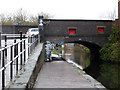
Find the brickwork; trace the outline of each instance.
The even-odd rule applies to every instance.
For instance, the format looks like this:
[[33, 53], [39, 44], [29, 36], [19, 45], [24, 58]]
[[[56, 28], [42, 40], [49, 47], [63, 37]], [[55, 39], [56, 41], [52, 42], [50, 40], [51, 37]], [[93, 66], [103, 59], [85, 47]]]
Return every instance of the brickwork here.
[[[80, 40], [88, 42], [92, 42], [100, 46], [105, 45], [103, 44], [107, 42], [107, 39], [109, 35], [111, 32], [112, 25], [114, 22], [110, 20], [65, 20], [49, 19], [45, 19], [47, 20], [43, 19], [44, 23], [47, 23], [44, 26], [44, 40], [46, 41], [59, 42], [63, 41], [64, 42], [69, 42], [80, 41]], [[69, 29], [76, 29], [76, 34], [72, 35], [69, 35]], [[104, 27], [104, 32], [102, 33], [98, 32], [98, 27]]]
[[118, 2], [118, 12], [119, 24], [119, 29], [120, 27], [120, 0]]
[[1, 28], [2, 26], [2, 30], [3, 34], [17, 34], [21, 31], [25, 34], [29, 28], [37, 28], [39, 26], [26, 25], [19, 25], [21, 26], [13, 25], [0, 25]]

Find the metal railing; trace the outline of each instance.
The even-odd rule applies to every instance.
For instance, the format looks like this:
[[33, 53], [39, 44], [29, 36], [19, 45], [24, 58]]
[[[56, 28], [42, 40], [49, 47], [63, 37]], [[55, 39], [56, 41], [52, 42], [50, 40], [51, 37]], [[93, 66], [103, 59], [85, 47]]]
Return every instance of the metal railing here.
[[[5, 43], [4, 47], [1, 48], [0, 51], [1, 58], [0, 63], [0, 77], [1, 81], [0, 82], [1, 86], [0, 86], [2, 89], [6, 87], [10, 82], [11, 81], [13, 81], [15, 76], [16, 76], [20, 73], [18, 71], [22, 69], [22, 68], [25, 64], [27, 61], [27, 59], [37, 45], [39, 41], [38, 35], [33, 36], [29, 37], [26, 38], [25, 34], [23, 35], [21, 31], [20, 34], [16, 35], [20, 37], [19, 39], [15, 39], [13, 44], [8, 44], [7, 41], [7, 37], [8, 36], [4, 35], [5, 39]], [[9, 36], [10, 38], [10, 35]]]

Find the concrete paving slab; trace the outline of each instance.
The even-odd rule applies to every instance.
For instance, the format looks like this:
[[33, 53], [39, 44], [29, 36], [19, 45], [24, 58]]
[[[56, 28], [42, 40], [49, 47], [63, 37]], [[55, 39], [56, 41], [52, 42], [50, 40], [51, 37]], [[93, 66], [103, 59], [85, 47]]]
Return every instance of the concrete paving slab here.
[[96, 88], [95, 86], [82, 76], [83, 75], [78, 74], [76, 70], [73, 70], [76, 68], [71, 65], [73, 64], [70, 64], [64, 61], [54, 61], [52, 62], [46, 62], [43, 66], [39, 74], [35, 84], [34, 88]]

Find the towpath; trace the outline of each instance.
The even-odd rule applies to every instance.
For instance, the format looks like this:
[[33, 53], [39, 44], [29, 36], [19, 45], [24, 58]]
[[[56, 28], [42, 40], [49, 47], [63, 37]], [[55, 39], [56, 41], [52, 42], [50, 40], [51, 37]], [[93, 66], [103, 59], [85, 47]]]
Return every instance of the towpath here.
[[75, 70], [77, 68], [72, 66], [74, 65], [68, 63], [64, 61], [53, 61], [51, 62], [46, 62], [43, 66], [39, 74], [35, 84], [34, 88], [96, 88], [93, 84], [86, 79]]

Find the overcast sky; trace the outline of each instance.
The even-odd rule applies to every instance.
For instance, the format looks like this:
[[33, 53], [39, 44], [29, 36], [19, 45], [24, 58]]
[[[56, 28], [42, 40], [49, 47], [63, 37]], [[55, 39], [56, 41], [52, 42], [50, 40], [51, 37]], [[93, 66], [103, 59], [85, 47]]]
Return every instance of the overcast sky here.
[[55, 16], [52, 18], [59, 19], [100, 19], [105, 16], [111, 12], [111, 13], [115, 10], [116, 10], [116, 14], [117, 16], [118, 8], [117, 10], [118, 6], [118, 0], [1, 0], [0, 5], [0, 14], [2, 13], [7, 14], [11, 13], [11, 14], [15, 12], [19, 9], [21, 8], [27, 12], [28, 13], [32, 15], [36, 15], [40, 12], [41, 12], [50, 13], [48, 14]]

